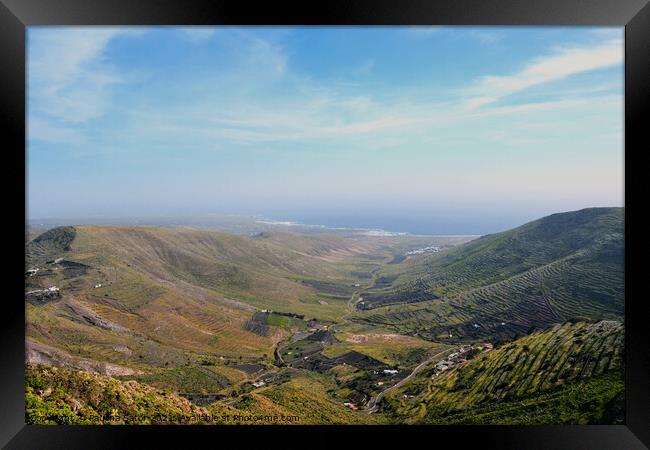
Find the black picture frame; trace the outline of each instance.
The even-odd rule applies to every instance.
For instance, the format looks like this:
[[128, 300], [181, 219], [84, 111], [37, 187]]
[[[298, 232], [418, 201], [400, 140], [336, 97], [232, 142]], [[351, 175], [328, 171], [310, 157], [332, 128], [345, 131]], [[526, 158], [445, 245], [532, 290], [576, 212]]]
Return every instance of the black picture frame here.
[[650, 110], [650, 7], [647, 0], [415, 0], [408, 1], [369, 0], [286, 3], [221, 0], [0, 0], [0, 122], [3, 126], [5, 210], [4, 225], [11, 225], [4, 235], [5, 283], [2, 313], [0, 368], [2, 403], [0, 409], [0, 444], [9, 448], [116, 448], [132, 446], [134, 437], [170, 444], [189, 445], [190, 439], [203, 438], [217, 445], [234, 436], [240, 443], [253, 438], [290, 442], [296, 429], [306, 434], [310, 446], [341, 443], [356, 435], [366, 446], [382, 443], [385, 437], [396, 437], [406, 445], [406, 440], [455, 447], [471, 442], [484, 448], [519, 449], [635, 449], [650, 446], [650, 361], [642, 296], [632, 296], [630, 281], [631, 259], [639, 250], [632, 250], [629, 215], [631, 178], [626, 169], [625, 251], [625, 323], [626, 425], [562, 426], [393, 426], [329, 427], [237, 427], [37, 426], [25, 424], [24, 401], [24, 292], [22, 266], [16, 262], [24, 257], [24, 243], [17, 236], [25, 227], [26, 190], [21, 197], [18, 186], [26, 187], [25, 172], [25, 59], [26, 27], [36, 25], [258, 25], [590, 25], [625, 26], [625, 167], [630, 168], [648, 146], [644, 141], [644, 114]]

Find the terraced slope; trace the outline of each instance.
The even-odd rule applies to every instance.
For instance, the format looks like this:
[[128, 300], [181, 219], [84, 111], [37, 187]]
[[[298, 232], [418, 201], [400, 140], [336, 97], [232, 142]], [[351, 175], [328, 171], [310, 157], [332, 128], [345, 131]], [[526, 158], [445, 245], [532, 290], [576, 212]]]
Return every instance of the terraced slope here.
[[39, 226], [28, 225], [26, 226], [25, 235], [25, 244], [32, 240], [46, 231], [48, 229], [44, 229]]
[[466, 363], [435, 375], [435, 368], [429, 368], [395, 392], [391, 392], [382, 408], [386, 414], [411, 423], [592, 423], [621, 421], [624, 384], [622, 372], [623, 326], [620, 322], [603, 321], [596, 323], [559, 324], [549, 330], [535, 333], [475, 357]]
[[70, 250], [71, 245], [76, 236], [76, 228], [69, 226], [53, 228], [42, 233], [35, 237], [26, 244], [26, 268], [30, 268], [36, 266], [44, 264], [47, 260], [52, 260]]
[[622, 265], [623, 208], [589, 208], [577, 211], [554, 214], [526, 224], [512, 230], [479, 238], [444, 254], [423, 260], [420, 269], [422, 276], [426, 275], [430, 285], [438, 289], [441, 294], [450, 294], [497, 282], [507, 278], [570, 256], [579, 252], [590, 254], [594, 261]]
[[[572, 319], [621, 319], [624, 311], [623, 209], [619, 208], [594, 208], [579, 211], [552, 215], [507, 232], [482, 237], [438, 256], [423, 258], [412, 266], [403, 278], [410, 277], [416, 281], [403, 282], [393, 288], [397, 292], [408, 292], [409, 286], [421, 293], [423, 283], [441, 299], [408, 305], [399, 304], [358, 314], [356, 319], [379, 325], [391, 326], [402, 332], [415, 333], [430, 339], [509, 339], [526, 332], [532, 327], [542, 327]], [[409, 303], [409, 296], [404, 294], [404, 302]]]

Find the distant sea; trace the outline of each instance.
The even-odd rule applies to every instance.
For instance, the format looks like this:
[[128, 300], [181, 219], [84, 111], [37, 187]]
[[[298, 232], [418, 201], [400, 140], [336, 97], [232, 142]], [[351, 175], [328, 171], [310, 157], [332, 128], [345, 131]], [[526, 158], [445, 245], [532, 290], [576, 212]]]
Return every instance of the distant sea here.
[[281, 225], [296, 224], [316, 226], [335, 229], [348, 229], [381, 230], [393, 233], [406, 233], [414, 235], [484, 235], [508, 230], [551, 213], [560, 211], [552, 211], [545, 213], [506, 213], [497, 210], [487, 211], [465, 211], [459, 210], [441, 212], [423, 211], [383, 211], [378, 213], [358, 212], [348, 210], [339, 212], [323, 211], [269, 211], [263, 212], [257, 211], [191, 212], [187, 211], [131, 216], [101, 215], [64, 218], [30, 218], [29, 222], [33, 226], [47, 228], [60, 225], [89, 224], [124, 225], [177, 225], [199, 226], [210, 223], [214, 217], [245, 217], [257, 221], [268, 221], [270, 225], [274, 224]]
[[276, 215], [268, 218], [275, 221], [282, 221], [298, 223], [308, 225], [318, 225], [330, 228], [346, 228], [383, 230], [398, 233], [407, 233], [415, 235], [483, 235], [507, 230], [539, 217], [522, 218], [506, 217], [474, 217], [462, 215], [443, 214], [437, 215], [415, 214], [407, 214], [396, 216], [381, 214], [374, 215], [348, 214], [343, 215], [329, 214], [285, 214], [281, 216]]

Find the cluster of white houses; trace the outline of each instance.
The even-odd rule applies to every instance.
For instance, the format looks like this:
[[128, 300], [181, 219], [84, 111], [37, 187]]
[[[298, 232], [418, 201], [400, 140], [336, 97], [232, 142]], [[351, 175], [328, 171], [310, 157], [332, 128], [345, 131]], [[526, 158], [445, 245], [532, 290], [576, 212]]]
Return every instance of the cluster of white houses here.
[[30, 291], [26, 292], [27, 296], [29, 294], [50, 293], [55, 293], [59, 292], [59, 288], [55, 286], [54, 286], [44, 289]]
[[444, 372], [457, 365], [466, 362], [467, 360], [464, 356], [469, 351], [475, 349], [482, 353], [490, 352], [493, 348], [493, 346], [490, 342], [473, 346], [463, 346], [457, 351], [450, 354], [448, 358], [438, 363], [434, 366], [434, 372], [431, 377], [432, 379]]
[[436, 253], [440, 251], [440, 247], [436, 246], [429, 246], [423, 248], [406, 252], [406, 255], [411, 255], [422, 254], [428, 252]]

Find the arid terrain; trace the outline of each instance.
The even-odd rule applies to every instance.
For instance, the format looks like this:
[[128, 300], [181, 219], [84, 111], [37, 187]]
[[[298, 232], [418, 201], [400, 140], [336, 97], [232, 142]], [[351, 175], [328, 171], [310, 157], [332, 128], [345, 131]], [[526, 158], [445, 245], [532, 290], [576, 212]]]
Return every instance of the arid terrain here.
[[421, 423], [621, 423], [623, 419], [623, 208], [593, 208], [548, 216], [504, 232], [483, 236], [420, 236], [364, 230], [337, 230], [259, 221], [237, 222], [233, 219], [209, 224], [85, 225], [39, 226], [26, 232], [25, 303], [26, 311], [27, 423], [92, 423], [115, 424], [186, 423], [362, 424]]

